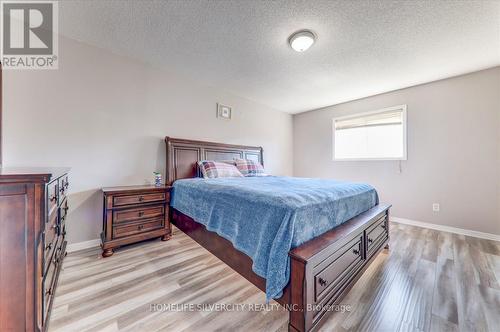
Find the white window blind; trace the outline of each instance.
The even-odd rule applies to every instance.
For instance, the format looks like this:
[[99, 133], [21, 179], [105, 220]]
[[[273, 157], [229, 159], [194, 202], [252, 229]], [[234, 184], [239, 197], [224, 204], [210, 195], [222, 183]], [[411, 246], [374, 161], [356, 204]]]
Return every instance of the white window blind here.
[[334, 152], [333, 152], [334, 160], [406, 160], [406, 105], [401, 105], [377, 111], [359, 114], [343, 117], [333, 119]]

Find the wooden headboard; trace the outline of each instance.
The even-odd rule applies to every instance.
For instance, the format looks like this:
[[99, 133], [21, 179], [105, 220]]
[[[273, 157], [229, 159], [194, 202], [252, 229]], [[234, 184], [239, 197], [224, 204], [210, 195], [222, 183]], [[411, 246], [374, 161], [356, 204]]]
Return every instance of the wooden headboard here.
[[165, 136], [166, 148], [166, 182], [169, 186], [176, 180], [186, 178], [200, 177], [199, 171], [196, 163], [201, 160], [212, 160], [216, 161], [227, 160], [232, 160], [236, 158], [253, 160], [258, 162], [263, 165], [263, 147], [235, 145], [173, 138]]

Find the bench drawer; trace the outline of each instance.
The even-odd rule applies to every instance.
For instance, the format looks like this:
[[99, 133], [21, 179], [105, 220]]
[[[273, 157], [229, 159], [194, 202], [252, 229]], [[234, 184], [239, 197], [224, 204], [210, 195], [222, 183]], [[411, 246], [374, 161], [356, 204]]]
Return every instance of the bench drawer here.
[[320, 272], [315, 275], [315, 300], [316, 302], [320, 300], [328, 294], [331, 294], [337, 291], [342, 285], [341, 279], [343, 278], [362, 261], [362, 235], [360, 235], [339, 249], [333, 256], [336, 256], [333, 261]]
[[367, 229], [367, 236], [366, 234], [367, 242], [367, 248], [369, 252], [377, 248], [380, 241], [388, 237], [388, 233], [387, 220], [386, 215], [379, 220]]

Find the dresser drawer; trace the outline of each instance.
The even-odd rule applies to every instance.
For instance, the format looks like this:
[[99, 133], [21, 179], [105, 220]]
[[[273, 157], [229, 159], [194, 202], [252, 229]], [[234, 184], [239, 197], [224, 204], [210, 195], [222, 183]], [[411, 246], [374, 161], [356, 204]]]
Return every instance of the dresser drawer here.
[[362, 234], [349, 242], [341, 248], [333, 255], [334, 260], [320, 272], [315, 275], [315, 302], [319, 301], [328, 294], [332, 294], [338, 291], [342, 285], [341, 279], [343, 278], [362, 261]]
[[69, 186], [69, 180], [68, 175], [65, 175], [60, 178], [59, 177], [58, 183], [59, 199], [59, 203], [63, 202], [63, 201], [65, 197], [66, 199]]
[[57, 264], [57, 259], [54, 257], [50, 262], [50, 263], [48, 266], [48, 268], [44, 275], [44, 286], [46, 291], [49, 290], [54, 276], [56, 269], [58, 262]]
[[388, 237], [387, 224], [387, 219], [385, 215], [366, 230], [367, 246], [368, 252], [370, 253], [379, 247], [380, 243], [384, 241]]
[[65, 223], [67, 218], [68, 208], [69, 210], [67, 198], [63, 203], [59, 209], [59, 220], [58, 235], [62, 235], [62, 233], [65, 227]]
[[113, 206], [117, 206], [130, 205], [144, 203], [161, 201], [165, 201], [168, 197], [169, 193], [161, 192], [156, 193], [140, 194], [117, 196], [113, 197]]
[[145, 232], [151, 231], [157, 229], [164, 228], [164, 222], [163, 217], [159, 218], [155, 218], [144, 220], [140, 222], [127, 223], [122, 225], [113, 227], [113, 238], [118, 238], [132, 235]]
[[151, 206], [147, 206], [135, 208], [130, 209], [118, 210], [113, 211], [113, 224], [117, 224], [130, 221], [137, 220], [141, 220], [156, 217], [163, 216], [165, 212], [165, 208], [164, 205], [155, 205]]
[[58, 204], [58, 199], [59, 195], [58, 194], [58, 190], [57, 185], [58, 187], [58, 181], [54, 181], [47, 185], [47, 211], [48, 211], [47, 215], [51, 215], [56, 211]]
[[50, 242], [45, 242], [44, 249], [44, 255], [43, 272], [44, 276], [46, 274], [49, 267], [55, 251], [57, 246], [57, 237], [56, 237]]
[[60, 256], [61, 252], [62, 241], [60, 237], [57, 237], [53, 243], [52, 241], [52, 248], [51, 253], [49, 257], [43, 257], [45, 258], [44, 265], [44, 269], [42, 274], [44, 277], [52, 273], [52, 268], [56, 265], [57, 265], [61, 258]]
[[55, 276], [58, 266], [59, 262], [56, 260], [50, 264], [48, 269], [43, 279], [43, 286], [42, 290], [43, 306], [44, 318], [47, 315], [49, 307], [50, 302], [54, 294], [55, 284]]
[[44, 256], [46, 264], [45, 265], [45, 270], [47, 267], [47, 265], [50, 260], [55, 249], [58, 235], [57, 217], [57, 213], [53, 213], [49, 222], [45, 224], [44, 237]]

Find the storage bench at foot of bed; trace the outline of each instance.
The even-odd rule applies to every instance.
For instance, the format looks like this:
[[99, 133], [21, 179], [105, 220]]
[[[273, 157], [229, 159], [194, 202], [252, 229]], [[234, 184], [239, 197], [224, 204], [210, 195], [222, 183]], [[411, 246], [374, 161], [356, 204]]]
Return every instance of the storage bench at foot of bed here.
[[289, 308], [290, 312], [289, 331], [310, 331], [317, 328], [328, 312], [335, 311], [334, 306], [340, 303], [344, 296], [356, 282], [376, 256], [389, 241], [389, 205], [378, 205], [373, 208], [328, 232], [321, 235], [292, 250], [289, 254], [291, 258], [291, 271]]

